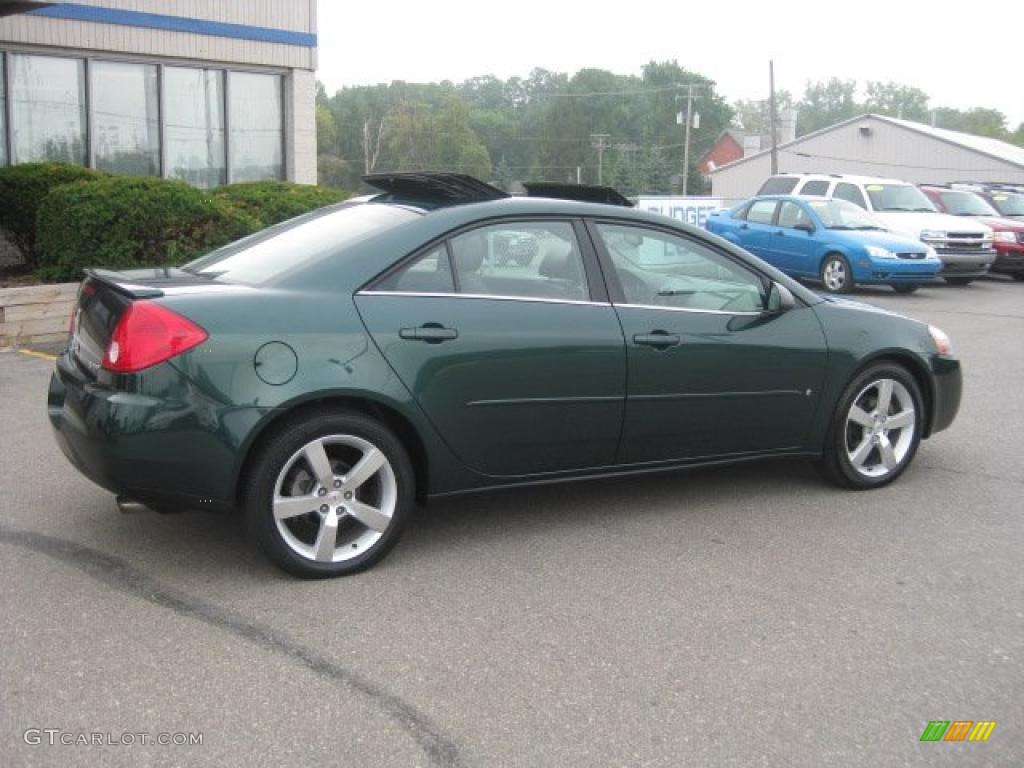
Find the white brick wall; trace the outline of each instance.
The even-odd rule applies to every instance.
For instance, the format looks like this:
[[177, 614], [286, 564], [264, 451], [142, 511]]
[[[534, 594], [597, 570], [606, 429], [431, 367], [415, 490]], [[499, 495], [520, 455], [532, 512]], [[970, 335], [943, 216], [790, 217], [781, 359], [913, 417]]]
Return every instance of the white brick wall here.
[[298, 183], [317, 184], [317, 154], [315, 120], [315, 74], [308, 70], [294, 69], [287, 79], [285, 108], [286, 130], [286, 162], [288, 170], [288, 179]]

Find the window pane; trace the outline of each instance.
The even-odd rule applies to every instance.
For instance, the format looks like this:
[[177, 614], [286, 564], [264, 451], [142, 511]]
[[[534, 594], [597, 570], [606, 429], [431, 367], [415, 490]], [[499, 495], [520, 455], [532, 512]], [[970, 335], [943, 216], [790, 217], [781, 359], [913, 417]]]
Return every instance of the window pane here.
[[827, 193], [829, 182], [824, 180], [812, 180], [805, 183], [801, 190], [802, 195], [817, 196], [824, 195]]
[[390, 275], [374, 286], [372, 290], [385, 291], [397, 291], [411, 293], [454, 293], [454, 286], [446, 247], [441, 246], [434, 248], [411, 262], [400, 270]]
[[564, 222], [516, 222], [479, 228], [451, 239], [451, 250], [459, 292], [469, 294], [568, 300], [587, 300], [589, 296], [582, 259], [572, 226]]
[[230, 78], [230, 113], [231, 170], [233, 182], [283, 178], [283, 118], [282, 77], [275, 75], [266, 75], [247, 73], [231, 73]]
[[837, 184], [833, 197], [848, 201], [866, 209], [867, 207], [862, 194], [858, 188], [852, 184], [846, 183]]
[[83, 60], [29, 55], [13, 55], [8, 58], [11, 66], [12, 85], [14, 158], [20, 163], [49, 160], [68, 162], [82, 165], [86, 164], [84, 76], [84, 64]]
[[764, 285], [757, 275], [708, 247], [688, 239], [638, 227], [600, 224], [598, 228], [610, 256], [627, 303], [656, 307], [731, 312], [761, 312], [764, 308]]
[[8, 161], [7, 154], [6, 131], [6, 100], [4, 62], [4, 54], [0, 50], [0, 166], [6, 165]]
[[167, 67], [165, 73], [166, 138], [169, 175], [199, 187], [208, 188], [223, 184], [226, 180], [224, 129], [223, 71], [187, 68]]
[[780, 227], [791, 228], [811, 226], [811, 221], [808, 215], [801, 206], [796, 203], [789, 201], [783, 201], [779, 211], [778, 224]]
[[143, 175], [159, 175], [159, 116], [157, 74], [157, 66], [126, 63], [94, 61], [90, 66], [92, 90], [91, 95], [95, 141], [96, 168], [113, 173]]
[[752, 204], [747, 214], [747, 220], [753, 223], [766, 224], [770, 224], [774, 215], [776, 205], [776, 201], [771, 200], [765, 201], [757, 201]]

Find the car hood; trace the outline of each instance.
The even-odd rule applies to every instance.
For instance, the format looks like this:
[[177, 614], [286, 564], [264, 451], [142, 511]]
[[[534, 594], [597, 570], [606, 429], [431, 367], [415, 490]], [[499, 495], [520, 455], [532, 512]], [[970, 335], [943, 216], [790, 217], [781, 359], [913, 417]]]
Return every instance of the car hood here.
[[827, 230], [833, 237], [845, 243], [857, 245], [869, 245], [881, 247], [895, 252], [906, 253], [922, 253], [927, 251], [927, 247], [918, 239], [907, 235], [888, 231], [870, 230], [855, 231], [839, 230]]
[[1024, 231], [1024, 220], [1006, 217], [986, 216], [972, 216], [968, 217], [958, 217], [978, 222], [996, 231]]
[[825, 303], [831, 304], [860, 311], [871, 312], [913, 321], [914, 322], [920, 322], [899, 313], [870, 304], [845, 298], [831, 294], [819, 294]]
[[984, 225], [973, 220], [936, 212], [884, 211], [875, 211], [875, 215], [883, 221], [892, 231], [918, 238], [922, 230], [932, 230], [944, 232], [971, 232], [981, 235], [990, 233], [990, 229]]

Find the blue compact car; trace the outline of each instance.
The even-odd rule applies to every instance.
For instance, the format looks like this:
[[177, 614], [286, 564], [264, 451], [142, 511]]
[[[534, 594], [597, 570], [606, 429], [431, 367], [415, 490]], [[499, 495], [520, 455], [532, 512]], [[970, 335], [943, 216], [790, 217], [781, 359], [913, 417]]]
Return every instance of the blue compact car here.
[[933, 248], [917, 240], [888, 232], [880, 221], [858, 206], [845, 200], [798, 196], [769, 195], [756, 197], [728, 211], [711, 214], [705, 225], [706, 229], [738, 245], [793, 277], [818, 279], [828, 293], [848, 293], [858, 284], [889, 284], [896, 292], [911, 293], [922, 284], [934, 280], [943, 266]]

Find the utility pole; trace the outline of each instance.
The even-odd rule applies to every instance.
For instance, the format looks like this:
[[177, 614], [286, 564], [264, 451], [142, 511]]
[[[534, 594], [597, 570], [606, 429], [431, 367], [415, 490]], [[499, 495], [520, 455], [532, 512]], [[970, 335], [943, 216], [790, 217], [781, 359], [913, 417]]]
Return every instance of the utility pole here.
[[597, 150], [599, 166], [598, 169], [598, 185], [603, 185], [603, 156], [604, 150], [608, 148], [610, 144], [610, 134], [591, 134], [591, 139], [592, 147]]
[[773, 61], [769, 60], [769, 75], [770, 93], [769, 97], [770, 115], [770, 156], [771, 174], [774, 175], [778, 173], [777, 133], [777, 114], [774, 83], [774, 72]]
[[684, 156], [682, 174], [682, 195], [686, 196], [688, 192], [689, 160], [690, 138], [692, 119], [693, 84], [689, 83], [687, 91], [687, 105], [685, 123]]

